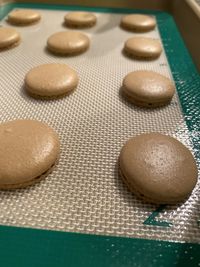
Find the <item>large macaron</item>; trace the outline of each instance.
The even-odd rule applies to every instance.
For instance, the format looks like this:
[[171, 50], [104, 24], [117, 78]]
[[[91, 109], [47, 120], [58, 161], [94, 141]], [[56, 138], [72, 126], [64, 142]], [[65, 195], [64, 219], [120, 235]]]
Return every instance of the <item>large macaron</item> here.
[[135, 57], [139, 58], [152, 59], [158, 58], [161, 55], [162, 51], [162, 47], [160, 41], [156, 39], [154, 39], [147, 37], [131, 37], [125, 42], [124, 47], [124, 52], [129, 55]]
[[172, 204], [186, 199], [191, 193], [197, 183], [198, 171], [194, 158], [189, 150], [180, 142], [174, 138], [169, 136], [157, 133], [151, 133], [147, 134], [142, 134], [130, 139], [122, 148], [119, 159], [121, 175], [124, 181], [132, 192], [143, 199], [149, 202], [163, 204]]
[[144, 70], [145, 71], [135, 71], [127, 74], [123, 80], [122, 91], [129, 101], [133, 103], [138, 106], [145, 107], [153, 108], [163, 106], [170, 103], [175, 92], [175, 87], [173, 82], [168, 78], [158, 73], [152, 71], [148, 71]]
[[129, 15], [123, 16], [121, 20], [121, 27], [123, 27], [123, 28], [131, 31], [142, 32], [146, 32], [154, 29], [156, 25], [156, 21], [154, 17], [148, 15], [138, 14], [131, 14]]
[[0, 189], [11, 189], [22, 188], [35, 183], [44, 178], [52, 169], [59, 155], [60, 145], [58, 137], [54, 130], [44, 123], [34, 120], [15, 120], [0, 124]]
[[70, 55], [79, 54], [84, 52], [89, 48], [90, 42], [88, 36], [80, 32], [74, 31], [61, 31], [63, 32], [58, 32], [50, 36], [47, 41], [47, 46], [48, 50], [56, 54], [65, 55]]
[[44, 98], [54, 98], [61, 97], [70, 93], [77, 87], [79, 79], [77, 73], [72, 68], [65, 64], [57, 63], [53, 63], [49, 64], [45, 64], [35, 67], [28, 72], [25, 77], [25, 88], [29, 94], [35, 97]]
[[18, 45], [19, 45], [20, 41], [20, 35], [14, 28], [4, 27], [0, 27], [0, 50], [9, 49], [14, 47]]
[[12, 24], [19, 25], [28, 25], [36, 23], [41, 19], [41, 16], [39, 12], [35, 10], [23, 9], [19, 9], [12, 11], [8, 16], [8, 22]]
[[69, 12], [69, 13], [65, 15], [64, 19], [65, 23], [65, 25], [69, 27], [80, 28], [84, 28], [91, 27], [96, 24], [97, 19], [95, 15], [93, 13], [89, 12], [79, 11], [75, 11], [77, 12]]

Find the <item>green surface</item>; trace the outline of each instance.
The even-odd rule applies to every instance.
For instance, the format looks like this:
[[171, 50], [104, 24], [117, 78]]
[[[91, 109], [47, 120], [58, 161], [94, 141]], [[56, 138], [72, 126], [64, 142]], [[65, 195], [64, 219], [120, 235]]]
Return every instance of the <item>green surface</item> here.
[[[111, 237], [61, 232], [0, 226], [0, 266], [5, 267], [41, 267], [59, 267], [94, 266], [98, 267], [102, 266], [151, 267], [190, 267], [200, 266], [200, 245], [196, 244], [190, 244], [140, 239], [115, 237]], [[199, 139], [200, 121], [200, 77], [184, 44], [175, 24], [173, 19], [169, 14], [161, 12], [152, 12], [156, 15], [160, 32], [176, 85], [186, 122], [190, 131], [195, 152], [197, 159], [200, 159], [199, 151], [200, 137]], [[80, 7], [59, 6], [39, 4], [11, 4], [5, 6], [0, 9], [0, 19], [4, 17], [12, 8], [20, 7], [71, 10], [80, 9]], [[159, 222], [156, 218], [159, 212], [163, 212], [163, 205], [151, 214], [144, 224], [162, 227], [169, 227], [171, 222]], [[84, 6], [83, 10], [89, 10], [97, 12], [122, 13], [133, 13], [137, 10], [98, 8], [85, 8]]]
[[2, 226], [0, 229], [0, 255], [2, 267], [44, 267], [75, 267], [93, 267], [91, 266], [100, 267], [108, 266], [119, 267], [151, 267], [155, 266], [164, 267], [178, 266], [182, 267], [184, 266], [191, 267], [198, 266], [199, 258], [199, 245], [195, 244], [183, 244], [160, 241], [137, 239], [110, 237], [70, 233], [51, 231], [9, 227]]
[[145, 220], [143, 224], [146, 225], [158, 226], [163, 227], [171, 227], [173, 224], [169, 222], [165, 221], [160, 221], [155, 218], [159, 215], [159, 213], [163, 212], [166, 207], [166, 205], [160, 205], [156, 210], [152, 212], [150, 216]]

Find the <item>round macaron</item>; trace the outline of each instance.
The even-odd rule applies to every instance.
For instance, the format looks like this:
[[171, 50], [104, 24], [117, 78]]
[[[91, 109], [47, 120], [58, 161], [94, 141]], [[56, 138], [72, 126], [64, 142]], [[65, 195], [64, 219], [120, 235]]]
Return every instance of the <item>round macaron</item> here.
[[77, 87], [79, 79], [76, 71], [71, 68], [65, 64], [57, 63], [53, 63], [49, 64], [45, 64], [35, 67], [28, 72], [25, 77], [25, 88], [29, 94], [35, 97], [42, 98], [54, 98], [61, 97], [70, 93]]
[[66, 26], [70, 27], [81, 28], [91, 27], [96, 24], [97, 19], [95, 15], [94, 14], [89, 12], [78, 11], [76, 12], [71, 12], [65, 15], [64, 19]]
[[157, 58], [161, 55], [162, 51], [162, 47], [159, 41], [159, 40], [154, 39], [145, 37], [132, 37], [125, 42], [124, 48], [124, 52], [129, 55], [135, 57], [140, 58], [153, 59]]
[[19, 9], [12, 11], [8, 16], [8, 22], [12, 24], [19, 25], [28, 25], [33, 24], [37, 22], [41, 19], [41, 17], [40, 13], [34, 10], [24, 9]]
[[60, 145], [58, 137], [54, 130], [44, 123], [34, 120], [15, 120], [0, 124], [0, 189], [11, 189], [22, 188], [35, 183], [44, 178], [52, 169], [59, 156]]
[[52, 35], [48, 38], [47, 43], [47, 49], [56, 54], [67, 55], [72, 55], [82, 53], [86, 51], [89, 48], [90, 42], [89, 38], [85, 34], [75, 31], [62, 31], [64, 32], [59, 32]]
[[190, 151], [180, 142], [174, 138], [169, 136], [157, 133], [151, 133], [147, 134], [142, 134], [130, 139], [122, 148], [119, 159], [121, 175], [124, 181], [132, 192], [143, 199], [149, 202], [161, 204], [172, 204], [186, 199], [191, 193], [197, 183], [198, 171], [195, 161]]
[[175, 92], [175, 87], [173, 82], [168, 78], [158, 73], [151, 71], [135, 71], [126, 75], [123, 81], [122, 91], [129, 101], [133, 103], [138, 106], [152, 108], [159, 107], [164, 105], [169, 104]]
[[19, 45], [20, 41], [20, 35], [15, 29], [7, 27], [0, 27], [0, 50], [11, 48], [15, 47], [15, 46]]
[[156, 21], [154, 17], [146, 15], [138, 14], [129, 14], [131, 15], [127, 15], [123, 17], [122, 16], [121, 23], [121, 27], [123, 27], [125, 29], [132, 31], [141, 32], [145, 32], [150, 31], [154, 29], [156, 25]]

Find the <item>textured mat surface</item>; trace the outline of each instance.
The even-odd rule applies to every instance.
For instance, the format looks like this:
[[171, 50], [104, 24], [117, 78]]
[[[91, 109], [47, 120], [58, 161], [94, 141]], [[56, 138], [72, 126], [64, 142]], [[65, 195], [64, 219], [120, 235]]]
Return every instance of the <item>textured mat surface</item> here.
[[[122, 14], [111, 14], [97, 13], [98, 23], [95, 27], [84, 31], [91, 38], [91, 48], [85, 53], [75, 57], [57, 57], [48, 53], [45, 48], [47, 38], [54, 32], [67, 29], [61, 23], [66, 12], [41, 10], [43, 19], [40, 23], [29, 27], [16, 27], [22, 35], [22, 41], [19, 47], [1, 53], [0, 90], [0, 120], [4, 121], [19, 118], [32, 118], [46, 122], [58, 132], [61, 142], [61, 156], [57, 166], [51, 175], [37, 185], [26, 189], [13, 192], [0, 192], [0, 224], [87, 233], [179, 241], [199, 242], [200, 234], [198, 227], [199, 209], [198, 197], [199, 191], [198, 185], [188, 201], [179, 205], [163, 207], [143, 203], [128, 191], [118, 174], [117, 161], [120, 150], [126, 140], [133, 136], [144, 132], [157, 131], [175, 136], [192, 150], [189, 134], [182, 113], [177, 95], [173, 99], [172, 103], [167, 107], [154, 110], [139, 109], [128, 103], [120, 96], [119, 91], [123, 78], [128, 72], [141, 69], [154, 70], [171, 78], [171, 74], [164, 52], [158, 60], [145, 62], [129, 59], [122, 54], [123, 43], [128, 38], [136, 34], [124, 31], [118, 27]], [[23, 79], [28, 70], [37, 65], [52, 62], [63, 62], [70, 65], [79, 73], [80, 83], [74, 94], [60, 100], [48, 101], [34, 100], [25, 94], [23, 88]], [[160, 39], [158, 29], [142, 35]], [[7, 21], [3, 20], [0, 25], [7, 25]], [[167, 23], [164, 19], [158, 23]], [[170, 37], [162, 41], [168, 42]]]

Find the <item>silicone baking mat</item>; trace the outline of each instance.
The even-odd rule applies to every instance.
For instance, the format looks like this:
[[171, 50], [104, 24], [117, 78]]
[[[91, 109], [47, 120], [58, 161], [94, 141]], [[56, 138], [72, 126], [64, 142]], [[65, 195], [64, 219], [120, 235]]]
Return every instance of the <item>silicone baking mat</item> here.
[[[62, 57], [54, 56], [46, 51], [45, 47], [47, 38], [53, 33], [67, 28], [62, 24], [64, 15], [69, 11], [66, 7], [65, 10], [51, 10], [39, 9], [42, 15], [42, 22], [29, 27], [15, 27], [22, 34], [22, 43], [14, 49], [2, 52], [0, 56], [1, 61], [0, 82], [0, 120], [5, 121], [20, 118], [29, 118], [36, 119], [46, 122], [58, 132], [61, 143], [61, 154], [59, 162], [53, 173], [40, 183], [27, 189], [9, 192], [0, 192], [0, 223], [4, 225], [82, 233], [112, 236], [147, 239], [186, 242], [199, 242], [200, 238], [199, 223], [199, 184], [195, 189], [191, 196], [186, 202], [171, 206], [158, 206], [144, 203], [129, 192], [118, 174], [117, 160], [122, 145], [131, 137], [144, 132], [156, 131], [172, 135], [187, 145], [193, 152], [198, 163], [198, 153], [194, 142], [198, 137], [198, 131], [192, 131], [194, 115], [196, 97], [192, 92], [199, 83], [198, 74], [194, 72], [191, 76], [187, 71], [188, 63], [194, 68], [191, 62], [186, 58], [182, 58], [184, 50], [177, 50], [176, 29], [172, 19], [168, 14], [160, 13], [155, 13], [159, 29], [142, 35], [162, 40], [166, 52], [173, 60], [172, 75], [164, 52], [158, 60], [150, 61], [139, 61], [127, 58], [122, 52], [123, 44], [129, 37], [141, 35], [121, 30], [119, 25], [123, 12], [119, 13], [97, 12], [98, 23], [94, 28], [83, 30], [91, 39], [91, 47], [86, 53], [73, 57]], [[141, 69], [153, 70], [172, 78], [173, 74], [181, 102], [176, 94], [169, 106], [154, 110], [136, 108], [121, 97], [119, 93], [123, 77], [129, 72]], [[35, 100], [26, 95], [23, 88], [23, 80], [25, 75], [31, 68], [40, 64], [52, 62], [60, 62], [68, 64], [78, 72], [80, 80], [77, 90], [69, 96], [59, 100], [49, 101]], [[179, 73], [180, 67], [189, 76], [183, 78]], [[1, 26], [7, 25], [6, 16], [1, 22]], [[175, 33], [171, 33], [170, 29], [175, 29]]]

